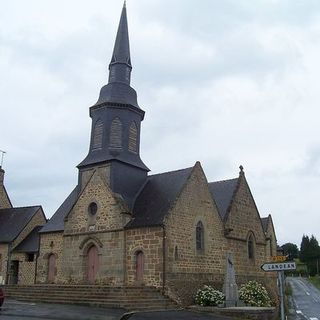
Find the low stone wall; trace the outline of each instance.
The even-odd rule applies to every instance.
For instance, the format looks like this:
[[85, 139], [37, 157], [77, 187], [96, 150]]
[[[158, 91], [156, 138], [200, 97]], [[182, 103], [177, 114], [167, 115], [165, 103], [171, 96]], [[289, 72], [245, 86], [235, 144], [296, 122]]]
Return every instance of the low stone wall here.
[[197, 291], [199, 289], [204, 285], [209, 285], [215, 288], [215, 289], [222, 290], [223, 281], [223, 277], [221, 274], [199, 273], [168, 273], [166, 281], [166, 291], [167, 295], [178, 303], [184, 306], [190, 305], [194, 303], [194, 298]]
[[216, 315], [230, 316], [230, 317], [234, 318], [258, 320], [274, 320], [278, 318], [278, 309], [276, 308], [249, 307], [235, 307], [229, 308], [207, 307], [195, 306], [191, 306], [187, 309], [198, 312], [204, 313], [208, 313]]

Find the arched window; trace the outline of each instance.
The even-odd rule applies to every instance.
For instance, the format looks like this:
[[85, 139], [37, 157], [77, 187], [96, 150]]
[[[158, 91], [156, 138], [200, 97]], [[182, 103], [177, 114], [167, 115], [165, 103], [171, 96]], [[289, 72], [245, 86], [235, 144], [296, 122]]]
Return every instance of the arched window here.
[[175, 245], [174, 254], [174, 259], [177, 260], [179, 259], [178, 247], [176, 246]]
[[103, 130], [103, 124], [102, 120], [99, 119], [95, 124], [93, 132], [93, 139], [92, 148], [93, 150], [100, 149], [102, 148], [102, 144]]
[[129, 145], [128, 147], [129, 151], [136, 153], [137, 153], [137, 141], [138, 131], [137, 126], [135, 122], [132, 122], [129, 129]]
[[196, 226], [196, 249], [199, 251], [203, 251], [204, 249], [204, 229], [203, 225], [201, 221], [199, 221]]
[[252, 233], [251, 233], [248, 238], [247, 244], [248, 248], [248, 258], [251, 260], [255, 259], [254, 258], [254, 237]]
[[122, 124], [119, 118], [115, 118], [112, 122], [111, 124], [110, 133], [110, 137], [109, 146], [112, 148], [121, 148], [122, 146]]

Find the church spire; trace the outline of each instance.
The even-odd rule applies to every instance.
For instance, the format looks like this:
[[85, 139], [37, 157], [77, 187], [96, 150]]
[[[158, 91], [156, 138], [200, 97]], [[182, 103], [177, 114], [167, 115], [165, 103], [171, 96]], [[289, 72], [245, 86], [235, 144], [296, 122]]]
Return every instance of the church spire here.
[[130, 76], [132, 67], [131, 63], [129, 42], [128, 25], [127, 20], [126, 3], [125, 1], [123, 6], [120, 20], [111, 61], [109, 65], [109, 83], [114, 82], [122, 82], [130, 84]]
[[132, 65], [131, 64], [129, 41], [128, 25], [127, 18], [126, 2], [124, 2], [114, 46], [110, 64], [109, 65], [109, 80], [107, 84], [101, 88], [99, 99], [93, 107], [96, 107], [107, 104], [115, 104], [126, 106], [130, 106], [138, 110], [141, 114], [143, 119], [144, 112], [140, 108], [137, 101], [137, 95], [135, 90], [130, 85]]

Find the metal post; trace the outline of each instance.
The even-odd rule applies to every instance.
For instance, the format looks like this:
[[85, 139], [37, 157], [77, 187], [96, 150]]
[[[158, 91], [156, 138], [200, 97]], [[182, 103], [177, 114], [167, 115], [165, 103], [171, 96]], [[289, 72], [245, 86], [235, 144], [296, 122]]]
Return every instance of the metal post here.
[[281, 320], [285, 320], [284, 309], [284, 280], [283, 282], [284, 276], [284, 271], [279, 271], [278, 274], [279, 291], [280, 299], [280, 304]]

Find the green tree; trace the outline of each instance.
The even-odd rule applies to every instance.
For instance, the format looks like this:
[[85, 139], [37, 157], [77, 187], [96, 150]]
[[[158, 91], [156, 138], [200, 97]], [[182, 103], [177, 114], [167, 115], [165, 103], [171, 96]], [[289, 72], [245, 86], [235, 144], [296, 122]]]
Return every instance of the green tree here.
[[319, 273], [320, 253], [320, 249], [319, 244], [316, 238], [315, 238], [313, 234], [310, 239], [307, 235], [303, 235], [301, 244], [300, 249], [300, 259], [301, 261], [306, 263], [308, 268], [308, 272], [312, 275]]
[[308, 236], [307, 235], [303, 235], [300, 247], [300, 258], [301, 262], [307, 262], [309, 253], [308, 254], [309, 248], [310, 240]]
[[295, 259], [299, 257], [299, 250], [296, 244], [290, 243], [286, 243], [280, 247], [283, 249], [284, 255], [288, 255], [289, 256], [289, 260], [291, 260]]

